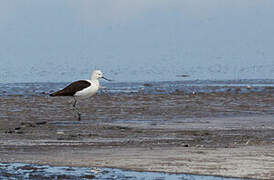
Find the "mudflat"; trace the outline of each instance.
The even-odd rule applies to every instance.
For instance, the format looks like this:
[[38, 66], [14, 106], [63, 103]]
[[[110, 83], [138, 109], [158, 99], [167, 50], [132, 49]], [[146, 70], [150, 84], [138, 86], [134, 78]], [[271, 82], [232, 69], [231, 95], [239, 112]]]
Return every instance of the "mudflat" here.
[[215, 175], [233, 177], [268, 179], [274, 179], [274, 98], [272, 90], [267, 92], [233, 93], [210, 93], [188, 94], [177, 92], [166, 94], [121, 93], [113, 94], [99, 94], [90, 99], [80, 101], [78, 105], [79, 109], [82, 113], [82, 120], [78, 121], [72, 108], [71, 99], [64, 97], [51, 98], [46, 95], [36, 96], [0, 96], [0, 162], [18, 162], [70, 166], [86, 166], [111, 167], [143, 171], [151, 171], [208, 175]]

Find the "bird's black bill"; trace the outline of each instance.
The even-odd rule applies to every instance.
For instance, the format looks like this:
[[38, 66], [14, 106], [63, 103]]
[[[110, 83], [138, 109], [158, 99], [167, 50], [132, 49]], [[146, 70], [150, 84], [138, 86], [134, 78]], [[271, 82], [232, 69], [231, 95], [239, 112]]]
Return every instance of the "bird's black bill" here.
[[101, 77], [104, 79], [108, 81], [114, 81], [109, 79], [108, 79], [104, 77]]

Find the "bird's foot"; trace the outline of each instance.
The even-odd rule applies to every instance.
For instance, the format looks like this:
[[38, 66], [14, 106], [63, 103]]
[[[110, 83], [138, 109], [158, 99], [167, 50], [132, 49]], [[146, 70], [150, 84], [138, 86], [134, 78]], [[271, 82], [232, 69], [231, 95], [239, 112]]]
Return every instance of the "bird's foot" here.
[[82, 120], [81, 119], [81, 115], [82, 114], [78, 113], [78, 121]]

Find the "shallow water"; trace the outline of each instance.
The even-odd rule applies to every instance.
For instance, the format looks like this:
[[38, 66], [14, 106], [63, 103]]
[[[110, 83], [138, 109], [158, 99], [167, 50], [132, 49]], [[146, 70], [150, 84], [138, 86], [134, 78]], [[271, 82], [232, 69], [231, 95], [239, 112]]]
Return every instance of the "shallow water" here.
[[46, 165], [42, 165], [19, 163], [0, 163], [0, 178], [3, 179], [64, 179], [114, 179], [112, 180], [119, 179], [124, 179], [135, 180], [140, 179], [144, 180], [146, 179], [155, 180], [163, 179], [167, 179], [198, 180], [235, 180], [240, 178], [227, 178], [211, 176], [205, 176], [182, 174], [170, 174], [166, 173], [146, 172], [127, 171], [125, 170], [109, 168], [98, 168], [76, 167], [65, 167], [63, 166], [59, 167]]
[[[102, 87], [100, 93], [132, 93], [155, 94], [166, 94], [180, 92], [187, 93], [200, 93], [223, 92], [239, 93], [258, 92], [262, 92], [274, 87], [274, 79], [259, 79], [257, 80], [237, 80], [215, 81], [204, 80], [186, 81], [176, 81], [154, 82], [139, 83], [135, 82], [113, 83], [102, 83]], [[26, 96], [33, 95], [46, 95], [62, 88], [70, 83], [40, 83], [0, 83], [0, 96], [13, 95], [22, 95]]]

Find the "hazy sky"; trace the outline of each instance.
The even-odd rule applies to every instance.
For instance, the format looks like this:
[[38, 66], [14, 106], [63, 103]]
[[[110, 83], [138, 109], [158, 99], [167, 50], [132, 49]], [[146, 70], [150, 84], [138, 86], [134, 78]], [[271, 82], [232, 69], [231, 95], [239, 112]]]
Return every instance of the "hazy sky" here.
[[0, 82], [20, 82], [47, 81], [58, 82], [89, 78], [91, 71], [96, 68], [102, 69], [108, 77], [114, 78], [118, 81], [176, 80], [176, 74], [189, 74], [191, 79], [228, 79], [251, 78], [274, 78], [274, 25], [273, 21], [274, 13], [274, 0], [268, 0], [120, 0], [23, 0], [0, 0]]

